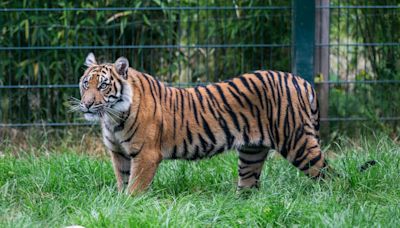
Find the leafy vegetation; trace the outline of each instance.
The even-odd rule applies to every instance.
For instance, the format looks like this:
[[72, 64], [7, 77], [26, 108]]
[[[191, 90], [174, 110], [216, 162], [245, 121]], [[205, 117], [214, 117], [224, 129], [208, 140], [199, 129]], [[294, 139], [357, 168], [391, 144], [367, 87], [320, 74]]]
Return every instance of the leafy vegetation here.
[[[140, 8], [136, 10], [82, 10], [82, 8], [100, 8], [121, 7], [118, 1], [82, 1], [68, 2], [60, 1], [8, 1], [0, 3], [1, 8], [78, 8], [74, 10], [43, 11], [39, 10], [29, 11], [13, 11], [0, 14], [3, 26], [0, 38], [0, 46], [12, 48], [0, 52], [0, 84], [12, 85], [27, 84], [31, 85], [76, 84], [83, 71], [83, 62], [88, 52], [93, 51], [101, 61], [113, 61], [121, 55], [128, 57], [132, 67], [149, 73], [166, 82], [182, 84], [223, 80], [247, 71], [263, 68], [290, 70], [290, 36], [291, 10], [286, 8], [280, 9], [236, 8], [234, 7], [280, 6], [288, 6], [290, 1], [286, 0], [261, 2], [255, 1], [201, 1], [185, 0], [181, 1], [137, 0], [126, 1], [124, 7]], [[0, 91], [2, 102], [0, 117], [2, 122], [31, 122], [41, 120], [49, 122], [67, 122], [75, 119], [71, 114], [67, 114], [63, 103], [69, 96], [78, 96], [78, 90], [75, 88], [43, 89], [18, 90], [14, 89]], [[209, 7], [223, 6], [231, 7], [225, 10], [203, 9]], [[252, 46], [256, 45], [271, 44], [278, 47]], [[176, 7], [187, 7], [182, 9]]]
[[[331, 5], [339, 5], [364, 6], [364, 8], [336, 9], [331, 9], [330, 40], [333, 44], [330, 49], [330, 59], [331, 63], [330, 76], [330, 81], [352, 81], [352, 83], [345, 83], [335, 84], [331, 86], [329, 98], [330, 116], [335, 117], [362, 117], [368, 120], [367, 125], [383, 129], [387, 128], [396, 129], [399, 123], [390, 121], [384, 124], [380, 121], [380, 117], [397, 117], [400, 112], [400, 102], [394, 102], [400, 99], [400, 94], [392, 92], [399, 90], [400, 80], [400, 31], [396, 28], [400, 26], [399, 8], [366, 8], [373, 6], [398, 6], [398, 0], [370, 0], [361, 2], [356, 0], [344, 1], [331, 1]], [[341, 124], [344, 130], [348, 125], [348, 121]], [[384, 83], [363, 83], [366, 81], [376, 81]]]
[[[170, 1], [164, 0], [130, 0], [121, 5], [119, 1], [112, 0], [91, 2], [87, 1], [4, 1], [0, 3], [1, 8], [22, 8], [59, 9], [50, 11], [40, 10], [23, 11], [19, 10], [7, 11], [0, 14], [2, 26], [0, 40], [0, 85], [75, 85], [83, 71], [83, 61], [88, 52], [93, 51], [101, 61], [113, 61], [120, 55], [128, 57], [133, 67], [151, 74], [166, 82], [181, 86], [223, 80], [256, 69], [268, 69], [291, 71], [291, 27], [292, 13], [290, 0], [269, 1], [193, 0]], [[379, 121], [381, 117], [398, 117], [400, 106], [400, 93], [392, 92], [398, 90], [400, 77], [400, 20], [398, 8], [375, 9], [371, 8], [335, 8], [335, 6], [369, 6], [398, 5], [398, 0], [339, 1], [332, 0], [330, 12], [330, 81], [354, 81], [350, 83], [330, 84], [329, 116], [341, 118], [365, 118], [379, 128], [398, 129], [398, 122], [383, 124]], [[68, 112], [64, 102], [71, 96], [79, 97], [77, 88], [51, 88], [42, 87], [27, 89], [0, 89], [0, 123], [63, 122], [76, 122], [79, 118]], [[363, 82], [371, 80], [387, 81], [383, 84]], [[343, 129], [347, 129], [348, 122], [342, 122]], [[129, 8], [112, 8], [121, 6]]]
[[[0, 165], [0, 227], [54, 227], [78, 224], [87, 227], [95, 227], [168, 226], [172, 227], [193, 226], [249, 226], [253, 227], [280, 226], [340, 227], [367, 226], [398, 227], [400, 208], [399, 176], [400, 148], [398, 141], [393, 141], [382, 134], [374, 137], [355, 140], [339, 137], [335, 143], [325, 147], [332, 164], [337, 171], [344, 174], [344, 178], [317, 182], [310, 180], [291, 166], [279, 156], [272, 156], [266, 163], [262, 176], [262, 185], [259, 190], [240, 194], [236, 193], [235, 182], [237, 178], [237, 156], [232, 152], [206, 160], [196, 162], [180, 161], [165, 161], [158, 172], [150, 190], [146, 193], [136, 197], [130, 197], [124, 194], [117, 193], [110, 159], [101, 154], [88, 156], [72, 146], [80, 143], [68, 141], [55, 142], [53, 147], [42, 146], [47, 144], [29, 145], [23, 149], [18, 149], [11, 143], [1, 148]], [[378, 160], [378, 165], [363, 173], [359, 173], [357, 167], [363, 162], [370, 159]], [[85, 137], [84, 144], [92, 142]]]

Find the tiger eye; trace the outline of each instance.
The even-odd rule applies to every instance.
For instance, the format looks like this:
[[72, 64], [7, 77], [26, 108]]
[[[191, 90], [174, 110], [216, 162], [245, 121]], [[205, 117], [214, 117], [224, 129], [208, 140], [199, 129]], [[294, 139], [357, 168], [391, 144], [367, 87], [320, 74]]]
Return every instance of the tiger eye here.
[[103, 89], [107, 88], [108, 85], [106, 83], [102, 83], [99, 88], [103, 90]]

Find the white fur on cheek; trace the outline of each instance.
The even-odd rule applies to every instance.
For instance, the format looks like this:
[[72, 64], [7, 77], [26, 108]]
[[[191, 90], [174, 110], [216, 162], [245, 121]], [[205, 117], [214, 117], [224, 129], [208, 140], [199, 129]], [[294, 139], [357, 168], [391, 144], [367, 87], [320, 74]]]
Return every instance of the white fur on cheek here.
[[94, 122], [99, 121], [99, 116], [94, 114], [89, 113], [85, 113], [84, 115], [85, 119], [91, 122]]
[[121, 95], [122, 101], [121, 101], [117, 103], [112, 107], [113, 109], [121, 112], [125, 112], [130, 109], [130, 108], [132, 101], [132, 92], [131, 88], [127, 84], [123, 82], [123, 94]]

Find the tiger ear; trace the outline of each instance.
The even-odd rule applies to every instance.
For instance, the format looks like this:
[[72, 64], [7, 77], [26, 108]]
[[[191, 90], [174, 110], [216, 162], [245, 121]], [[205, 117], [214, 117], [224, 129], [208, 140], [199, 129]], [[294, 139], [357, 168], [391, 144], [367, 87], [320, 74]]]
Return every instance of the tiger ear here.
[[91, 67], [93, 65], [97, 65], [97, 62], [93, 53], [91, 51], [87, 56], [85, 60], [85, 63], [84, 63], [87, 67]]
[[128, 60], [124, 57], [121, 57], [117, 59], [115, 63], [115, 67], [118, 74], [120, 75], [125, 79], [127, 79], [127, 74], [129, 66], [129, 64]]

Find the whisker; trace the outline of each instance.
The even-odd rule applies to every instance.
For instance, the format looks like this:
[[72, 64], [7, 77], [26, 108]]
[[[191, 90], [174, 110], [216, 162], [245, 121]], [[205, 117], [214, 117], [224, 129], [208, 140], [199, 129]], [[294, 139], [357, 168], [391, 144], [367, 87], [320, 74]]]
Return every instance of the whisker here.
[[80, 99], [72, 97], [69, 97], [67, 100], [68, 102], [73, 103], [80, 103]]
[[105, 112], [105, 116], [106, 114], [109, 118], [111, 120], [115, 123], [113, 124], [117, 124], [117, 121], [116, 121], [114, 116], [110, 113], [106, 111]]
[[80, 110], [80, 109], [79, 105], [75, 105], [68, 108], [70, 109], [66, 112], [75, 112], [79, 110]]
[[114, 110], [108, 107], [104, 107], [104, 110], [108, 113], [112, 114], [112, 115], [120, 120], [124, 120], [123, 119], [121, 116], [121, 112]]
[[80, 108], [78, 107], [72, 107], [74, 108], [70, 108], [67, 112], [75, 112], [79, 111]]
[[105, 113], [108, 114], [109, 118], [110, 116], [115, 122], [118, 118], [118, 120], [122, 120], [122, 118], [108, 109], [105, 109]]

